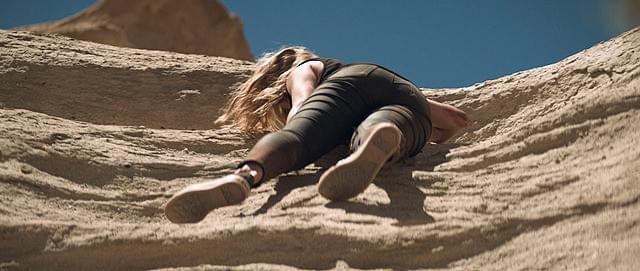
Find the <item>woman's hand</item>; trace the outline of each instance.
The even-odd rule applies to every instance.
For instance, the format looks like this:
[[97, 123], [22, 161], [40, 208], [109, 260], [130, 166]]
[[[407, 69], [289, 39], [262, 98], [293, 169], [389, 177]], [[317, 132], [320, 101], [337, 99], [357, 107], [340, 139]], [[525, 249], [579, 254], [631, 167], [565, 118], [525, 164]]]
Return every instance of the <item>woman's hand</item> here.
[[450, 105], [434, 101], [427, 99], [430, 106], [432, 121], [432, 133], [429, 142], [442, 143], [454, 136], [464, 128], [468, 126], [470, 121], [466, 113], [460, 109]]

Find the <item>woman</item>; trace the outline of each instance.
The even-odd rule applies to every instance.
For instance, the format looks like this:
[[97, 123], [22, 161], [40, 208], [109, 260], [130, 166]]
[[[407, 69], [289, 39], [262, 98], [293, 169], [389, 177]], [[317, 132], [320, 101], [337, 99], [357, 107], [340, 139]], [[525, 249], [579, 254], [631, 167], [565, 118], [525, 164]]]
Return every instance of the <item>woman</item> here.
[[188, 186], [171, 198], [165, 208], [166, 218], [175, 223], [192, 223], [200, 221], [213, 209], [224, 206], [238, 204], [248, 197], [250, 188], [283, 173], [303, 168], [340, 144], [350, 139], [351, 154], [323, 173], [318, 184], [318, 193], [331, 200], [341, 200], [353, 197], [365, 190], [385, 163], [413, 156], [420, 152], [427, 141], [438, 143], [445, 141], [467, 125], [468, 119], [464, 112], [454, 107], [426, 99], [415, 85], [401, 76], [383, 67], [372, 64], [345, 64], [333, 59], [319, 58], [304, 47], [289, 47], [266, 55], [258, 61], [255, 73], [234, 91], [217, 122], [226, 123], [248, 133], [271, 132], [260, 139], [234, 173], [214, 180]]

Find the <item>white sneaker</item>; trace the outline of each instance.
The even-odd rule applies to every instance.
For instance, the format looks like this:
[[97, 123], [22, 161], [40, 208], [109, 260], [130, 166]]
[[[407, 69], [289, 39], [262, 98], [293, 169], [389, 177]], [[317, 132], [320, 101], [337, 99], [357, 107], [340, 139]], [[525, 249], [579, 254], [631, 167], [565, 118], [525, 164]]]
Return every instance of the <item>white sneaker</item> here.
[[324, 197], [331, 200], [345, 200], [353, 197], [364, 191], [372, 182], [379, 171], [385, 163], [394, 153], [399, 147], [401, 140], [401, 131], [394, 125], [390, 123], [380, 123], [371, 127], [371, 131], [368, 136], [355, 152], [324, 172], [318, 184], [318, 191]]
[[225, 206], [239, 204], [248, 197], [250, 189], [248, 182], [242, 177], [236, 174], [232, 174], [217, 179], [188, 186], [171, 197], [164, 208], [165, 216], [173, 223], [195, 223], [200, 221], [205, 218], [208, 213], [214, 209]]

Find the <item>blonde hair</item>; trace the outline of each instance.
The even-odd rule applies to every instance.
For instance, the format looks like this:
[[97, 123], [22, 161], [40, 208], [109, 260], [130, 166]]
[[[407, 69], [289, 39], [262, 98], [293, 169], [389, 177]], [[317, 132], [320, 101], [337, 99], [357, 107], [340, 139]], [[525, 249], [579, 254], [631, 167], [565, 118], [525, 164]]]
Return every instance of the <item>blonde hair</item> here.
[[229, 123], [229, 126], [237, 128], [243, 132], [251, 134], [278, 130], [284, 126], [288, 112], [283, 106], [283, 102], [288, 102], [286, 83], [288, 77], [292, 70], [303, 61], [317, 56], [306, 48], [297, 46], [283, 48], [277, 51], [264, 54], [256, 63], [256, 69], [252, 76], [233, 91], [227, 103], [222, 109], [223, 114], [217, 119], [215, 123]]

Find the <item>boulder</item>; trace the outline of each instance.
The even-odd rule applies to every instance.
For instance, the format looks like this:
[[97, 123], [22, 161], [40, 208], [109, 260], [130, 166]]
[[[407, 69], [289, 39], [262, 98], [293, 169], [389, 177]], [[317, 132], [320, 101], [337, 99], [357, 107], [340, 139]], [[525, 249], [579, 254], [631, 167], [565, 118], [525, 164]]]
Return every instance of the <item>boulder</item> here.
[[17, 29], [45, 33], [56, 33], [77, 39], [123, 47], [171, 51], [188, 54], [200, 54], [212, 56], [220, 56], [244, 60], [254, 60], [243, 31], [242, 23], [239, 17], [229, 13], [225, 7], [216, 0], [197, 0], [183, 1], [161, 0], [139, 0], [135, 1], [121, 0], [100, 0], [95, 4], [75, 15], [57, 21], [21, 27]]

